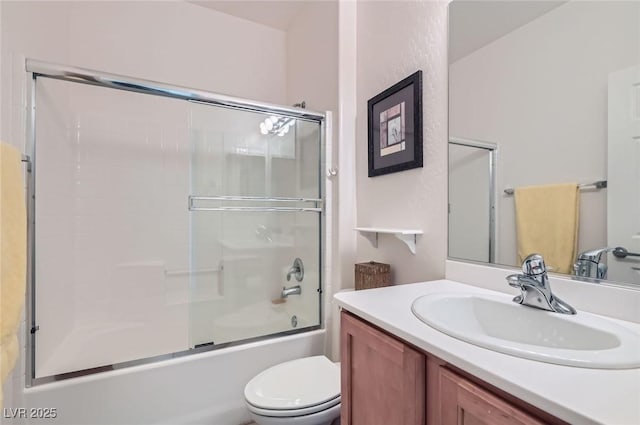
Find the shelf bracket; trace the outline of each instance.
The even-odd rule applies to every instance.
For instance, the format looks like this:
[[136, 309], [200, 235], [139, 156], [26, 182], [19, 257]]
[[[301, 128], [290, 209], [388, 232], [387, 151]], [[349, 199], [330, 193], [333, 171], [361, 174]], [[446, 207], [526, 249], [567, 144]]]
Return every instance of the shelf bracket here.
[[416, 253], [416, 243], [417, 235], [415, 234], [409, 234], [395, 233], [394, 235], [400, 240], [405, 243], [412, 254], [415, 255]]
[[380, 233], [390, 234], [394, 236], [405, 244], [414, 256], [416, 253], [416, 249], [417, 235], [423, 234], [422, 230], [393, 229], [387, 228], [373, 228], [357, 227], [353, 229], [357, 231], [368, 240], [374, 248], [378, 248], [378, 239]]
[[374, 248], [378, 248], [378, 233], [376, 232], [367, 232], [361, 231], [360, 234], [368, 240]]

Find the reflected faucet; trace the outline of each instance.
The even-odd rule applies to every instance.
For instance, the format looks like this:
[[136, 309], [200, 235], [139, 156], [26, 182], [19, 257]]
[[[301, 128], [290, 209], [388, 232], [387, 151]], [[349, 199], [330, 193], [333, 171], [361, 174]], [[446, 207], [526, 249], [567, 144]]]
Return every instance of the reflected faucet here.
[[292, 274], [298, 282], [302, 282], [304, 275], [304, 268], [302, 260], [300, 258], [296, 258], [292, 266], [289, 270], [286, 276], [286, 280], [288, 281], [292, 280], [291, 279]]
[[523, 274], [514, 274], [507, 277], [506, 279], [509, 285], [520, 289], [521, 293], [512, 300], [517, 303], [549, 311], [565, 314], [576, 314], [576, 310], [572, 307], [554, 295], [551, 290], [547, 274], [547, 269], [541, 254], [530, 254], [523, 262], [522, 268]]
[[613, 251], [617, 248], [601, 248], [593, 250], [587, 251], [581, 253], [573, 266], [574, 274], [577, 276], [599, 279], [606, 279], [608, 267], [607, 265], [601, 262], [602, 254]]

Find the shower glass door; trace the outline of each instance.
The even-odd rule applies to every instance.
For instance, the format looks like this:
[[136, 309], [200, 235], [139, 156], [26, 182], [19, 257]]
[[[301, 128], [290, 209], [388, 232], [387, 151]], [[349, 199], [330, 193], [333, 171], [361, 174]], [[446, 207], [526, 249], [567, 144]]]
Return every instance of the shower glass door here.
[[[320, 164], [321, 131], [319, 123], [284, 116], [236, 110], [193, 103], [190, 112], [191, 162], [190, 231], [191, 238], [190, 311], [190, 346], [196, 347], [225, 344], [318, 326], [320, 322], [320, 311], [321, 193], [319, 176]], [[299, 257], [303, 272], [294, 274], [294, 261]], [[283, 297], [283, 288], [294, 288], [293, 294]]]
[[[320, 325], [322, 189], [319, 173], [321, 162], [321, 122], [305, 120], [191, 102], [182, 99], [96, 86], [38, 76], [35, 81], [33, 165], [30, 176], [34, 200], [29, 212], [32, 229], [29, 327], [29, 378], [46, 382], [192, 352], [194, 348], [210, 349], [271, 335], [309, 330]], [[303, 264], [304, 274], [289, 272], [297, 257]], [[283, 288], [300, 287], [284, 298]]]
[[188, 287], [175, 279], [176, 273], [189, 268], [188, 214], [185, 199], [188, 193], [190, 157], [188, 131], [189, 103], [180, 100], [39, 77], [36, 83], [36, 102], [34, 162], [35, 212], [30, 212], [35, 222], [35, 239], [33, 265], [34, 328], [33, 378], [39, 378], [96, 368], [107, 371], [117, 364], [188, 350]]

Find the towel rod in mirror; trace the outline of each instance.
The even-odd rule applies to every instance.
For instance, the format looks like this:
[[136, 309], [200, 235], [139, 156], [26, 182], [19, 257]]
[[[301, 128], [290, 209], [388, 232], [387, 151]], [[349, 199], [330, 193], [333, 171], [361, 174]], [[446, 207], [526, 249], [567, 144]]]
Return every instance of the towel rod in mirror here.
[[[580, 190], [591, 189], [602, 189], [607, 187], [607, 180], [601, 180], [596, 182], [580, 184], [579, 183], [578, 187]], [[514, 188], [505, 188], [504, 191], [505, 195], [513, 195], [514, 193]]]

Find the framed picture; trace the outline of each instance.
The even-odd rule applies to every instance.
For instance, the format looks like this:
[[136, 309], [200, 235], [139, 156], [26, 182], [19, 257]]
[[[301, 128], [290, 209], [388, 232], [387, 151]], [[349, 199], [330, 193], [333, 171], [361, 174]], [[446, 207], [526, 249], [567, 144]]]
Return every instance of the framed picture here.
[[422, 122], [422, 73], [420, 70], [375, 96], [368, 101], [368, 176], [372, 177], [424, 166], [423, 165]]

